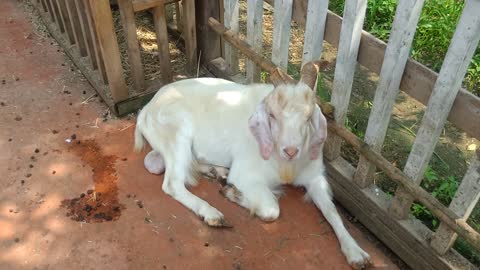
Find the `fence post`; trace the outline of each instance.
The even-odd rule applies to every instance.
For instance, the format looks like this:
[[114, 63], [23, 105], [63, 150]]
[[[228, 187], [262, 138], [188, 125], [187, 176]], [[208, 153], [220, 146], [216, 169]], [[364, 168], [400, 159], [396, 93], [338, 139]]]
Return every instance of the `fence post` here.
[[[346, 0], [345, 5], [343, 22], [341, 28], [339, 45], [332, 92], [331, 103], [335, 108], [334, 115], [336, 122], [343, 126], [346, 117], [357, 60], [358, 51], [365, 14], [367, 4], [367, 0]], [[330, 133], [327, 138], [324, 149], [324, 154], [327, 159], [333, 160], [340, 156], [340, 150], [342, 139], [334, 134]]]
[[[467, 220], [478, 202], [480, 198], [480, 150], [477, 150], [476, 156], [473, 158], [472, 162], [459, 187], [449, 207], [454, 213], [466, 220]], [[431, 245], [433, 249], [442, 255], [448, 251], [454, 243], [458, 235], [444, 224], [442, 222], [432, 238]]]
[[[381, 150], [390, 120], [392, 111], [399, 88], [403, 72], [410, 53], [411, 46], [424, 2], [424, 0], [405, 0], [399, 2], [397, 7], [392, 29], [386, 50], [374, 99], [372, 109], [370, 113], [364, 140], [368, 144], [376, 151], [381, 152]], [[373, 181], [375, 171], [375, 167], [361, 155], [354, 178], [354, 180], [360, 187], [364, 188], [370, 185]]]
[[[256, 51], [262, 51], [263, 37], [262, 29], [263, 17], [263, 0], [247, 0], [247, 36], [246, 40], [249, 45]], [[259, 82], [261, 69], [251, 60], [247, 59], [246, 62], [246, 77], [247, 83]]]
[[302, 68], [305, 63], [316, 60], [320, 59], [323, 48], [323, 43], [325, 27], [329, 1], [327, 0], [320, 1], [308, 1], [306, 16], [306, 22], [304, 38], [304, 43], [302, 59]]
[[[234, 33], [238, 33], [239, 29], [239, 5], [238, 0], [224, 0], [224, 23], [225, 27], [229, 29]], [[238, 73], [239, 69], [238, 53], [234, 47], [227, 43], [224, 43], [225, 48], [224, 50], [225, 60], [227, 64], [232, 75]]]
[[[480, 1], [476, 0], [467, 0], [450, 45], [431, 96], [410, 154], [404, 169], [405, 174], [416, 184], [419, 185], [422, 179], [427, 166], [451, 108], [459, 90], [468, 66], [480, 39], [480, 18], [477, 11], [480, 10]], [[400, 187], [397, 191], [390, 207], [391, 214], [396, 218], [403, 219], [408, 216], [413, 199], [408, 193], [401, 188]]]
[[208, 18], [212, 17], [220, 21], [220, 1], [224, 0], [197, 0], [195, 8], [196, 12], [197, 37], [197, 41], [198, 53], [201, 53], [201, 63], [205, 65], [215, 58], [221, 57], [221, 47], [220, 36], [213, 31], [208, 25]]
[[287, 72], [288, 64], [289, 46], [291, 25], [291, 21], [293, 6], [293, 0], [274, 0], [274, 24], [272, 46], [272, 62], [280, 68]]

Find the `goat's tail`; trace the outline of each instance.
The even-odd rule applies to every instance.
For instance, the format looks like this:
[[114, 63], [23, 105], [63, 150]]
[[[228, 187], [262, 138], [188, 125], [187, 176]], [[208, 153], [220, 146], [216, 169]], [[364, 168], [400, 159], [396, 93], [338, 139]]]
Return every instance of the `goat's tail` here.
[[135, 152], [139, 152], [142, 151], [145, 146], [145, 139], [141, 131], [141, 129], [144, 123], [144, 116], [145, 118], [143, 111], [141, 111], [138, 115], [137, 119], [137, 123], [135, 128], [134, 141], [134, 150]]

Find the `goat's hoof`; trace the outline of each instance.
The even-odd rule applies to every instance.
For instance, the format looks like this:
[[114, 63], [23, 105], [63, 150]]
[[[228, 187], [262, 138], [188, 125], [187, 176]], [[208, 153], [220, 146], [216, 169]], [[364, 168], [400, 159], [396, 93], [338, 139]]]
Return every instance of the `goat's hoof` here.
[[365, 269], [369, 268], [368, 267], [373, 265], [372, 259], [371, 259], [370, 255], [357, 246], [355, 246], [350, 248], [344, 253], [347, 255], [347, 259], [352, 268], [356, 270]]
[[229, 223], [223, 218], [218, 218], [216, 219], [206, 219], [204, 220], [207, 224], [208, 225], [212, 227], [221, 228], [231, 228], [234, 226]]
[[280, 213], [280, 209], [276, 207], [272, 207], [267, 209], [262, 209], [260, 210], [255, 213], [257, 217], [259, 217], [262, 221], [267, 222], [272, 222], [278, 219]]

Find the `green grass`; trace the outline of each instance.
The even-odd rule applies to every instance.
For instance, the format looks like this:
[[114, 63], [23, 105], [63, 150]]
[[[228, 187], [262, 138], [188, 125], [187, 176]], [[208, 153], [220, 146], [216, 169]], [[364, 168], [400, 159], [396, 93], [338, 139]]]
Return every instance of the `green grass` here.
[[[412, 46], [410, 57], [422, 63], [437, 72], [439, 72], [463, 8], [464, 2], [461, 0], [430, 0], [425, 2]], [[383, 41], [388, 42], [390, 32], [394, 17], [397, 0], [368, 0], [364, 29]], [[476, 51], [464, 79], [463, 86], [474, 94], [480, 97], [480, 45]], [[342, 16], [344, 1], [338, 0], [330, 1], [329, 9]]]
[[[461, 0], [431, 0], [425, 2], [411, 49], [410, 57], [422, 63], [438, 73], [446, 54], [465, 3]], [[421, 186], [446, 206], [451, 202], [461, 180], [461, 176], [454, 173], [446, 162], [436, 154], [426, 171]], [[398, 0], [368, 0], [364, 29], [383, 41], [388, 42]], [[351, 107], [345, 126], [362, 139], [368, 119], [362, 116], [368, 115], [371, 104], [367, 101], [360, 100], [358, 104]], [[480, 47], [479, 45], [470, 64], [464, 79], [463, 87], [480, 97]], [[438, 219], [425, 207], [418, 203], [414, 203], [411, 208], [411, 213], [434, 231], [439, 225]], [[480, 256], [462, 239], [458, 239], [453, 247], [474, 264], [480, 267]], [[343, 12], [344, 0], [330, 0], [329, 9], [341, 16]], [[468, 221], [476, 230], [480, 230], [480, 215], [477, 210]], [[395, 186], [385, 182], [379, 184], [387, 194], [394, 195]], [[407, 151], [394, 159], [405, 159], [409, 151]], [[407, 133], [415, 138], [415, 132], [409, 128]], [[319, 90], [319, 94], [323, 97], [327, 91]], [[384, 146], [389, 143], [388, 136]], [[397, 164], [401, 167], [405, 164]], [[398, 127], [404, 130], [405, 127]], [[392, 156], [386, 153], [387, 156]]]

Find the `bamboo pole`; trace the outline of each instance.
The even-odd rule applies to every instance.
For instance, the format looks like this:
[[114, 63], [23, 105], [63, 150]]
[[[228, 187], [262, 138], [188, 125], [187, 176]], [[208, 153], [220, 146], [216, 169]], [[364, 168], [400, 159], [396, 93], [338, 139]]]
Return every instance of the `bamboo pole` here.
[[[333, 115], [327, 113], [329, 131], [334, 133], [341, 137], [377, 167], [384, 171], [386, 175], [399, 184], [418, 201], [423, 204], [446, 225], [461, 236], [477, 250], [480, 250], [480, 234], [473, 229], [464, 219], [459, 217], [453, 212], [442, 204], [419, 186], [415, 185], [403, 172], [394, 166], [380, 154], [372, 149], [369, 145], [364, 142], [351, 132], [333, 121]], [[275, 83], [297, 83], [294, 79], [276, 66], [269, 60], [264, 58], [251, 49], [249, 45], [213, 18], [209, 18], [209, 26], [216, 32], [223, 36], [224, 40], [230, 43], [263, 69], [270, 73], [270, 79]], [[333, 112], [333, 106], [326, 102], [317, 99], [319, 106], [324, 110], [325, 107], [328, 112]], [[311, 62], [309, 69], [314, 68], [318, 71], [322, 67], [319, 62]]]

